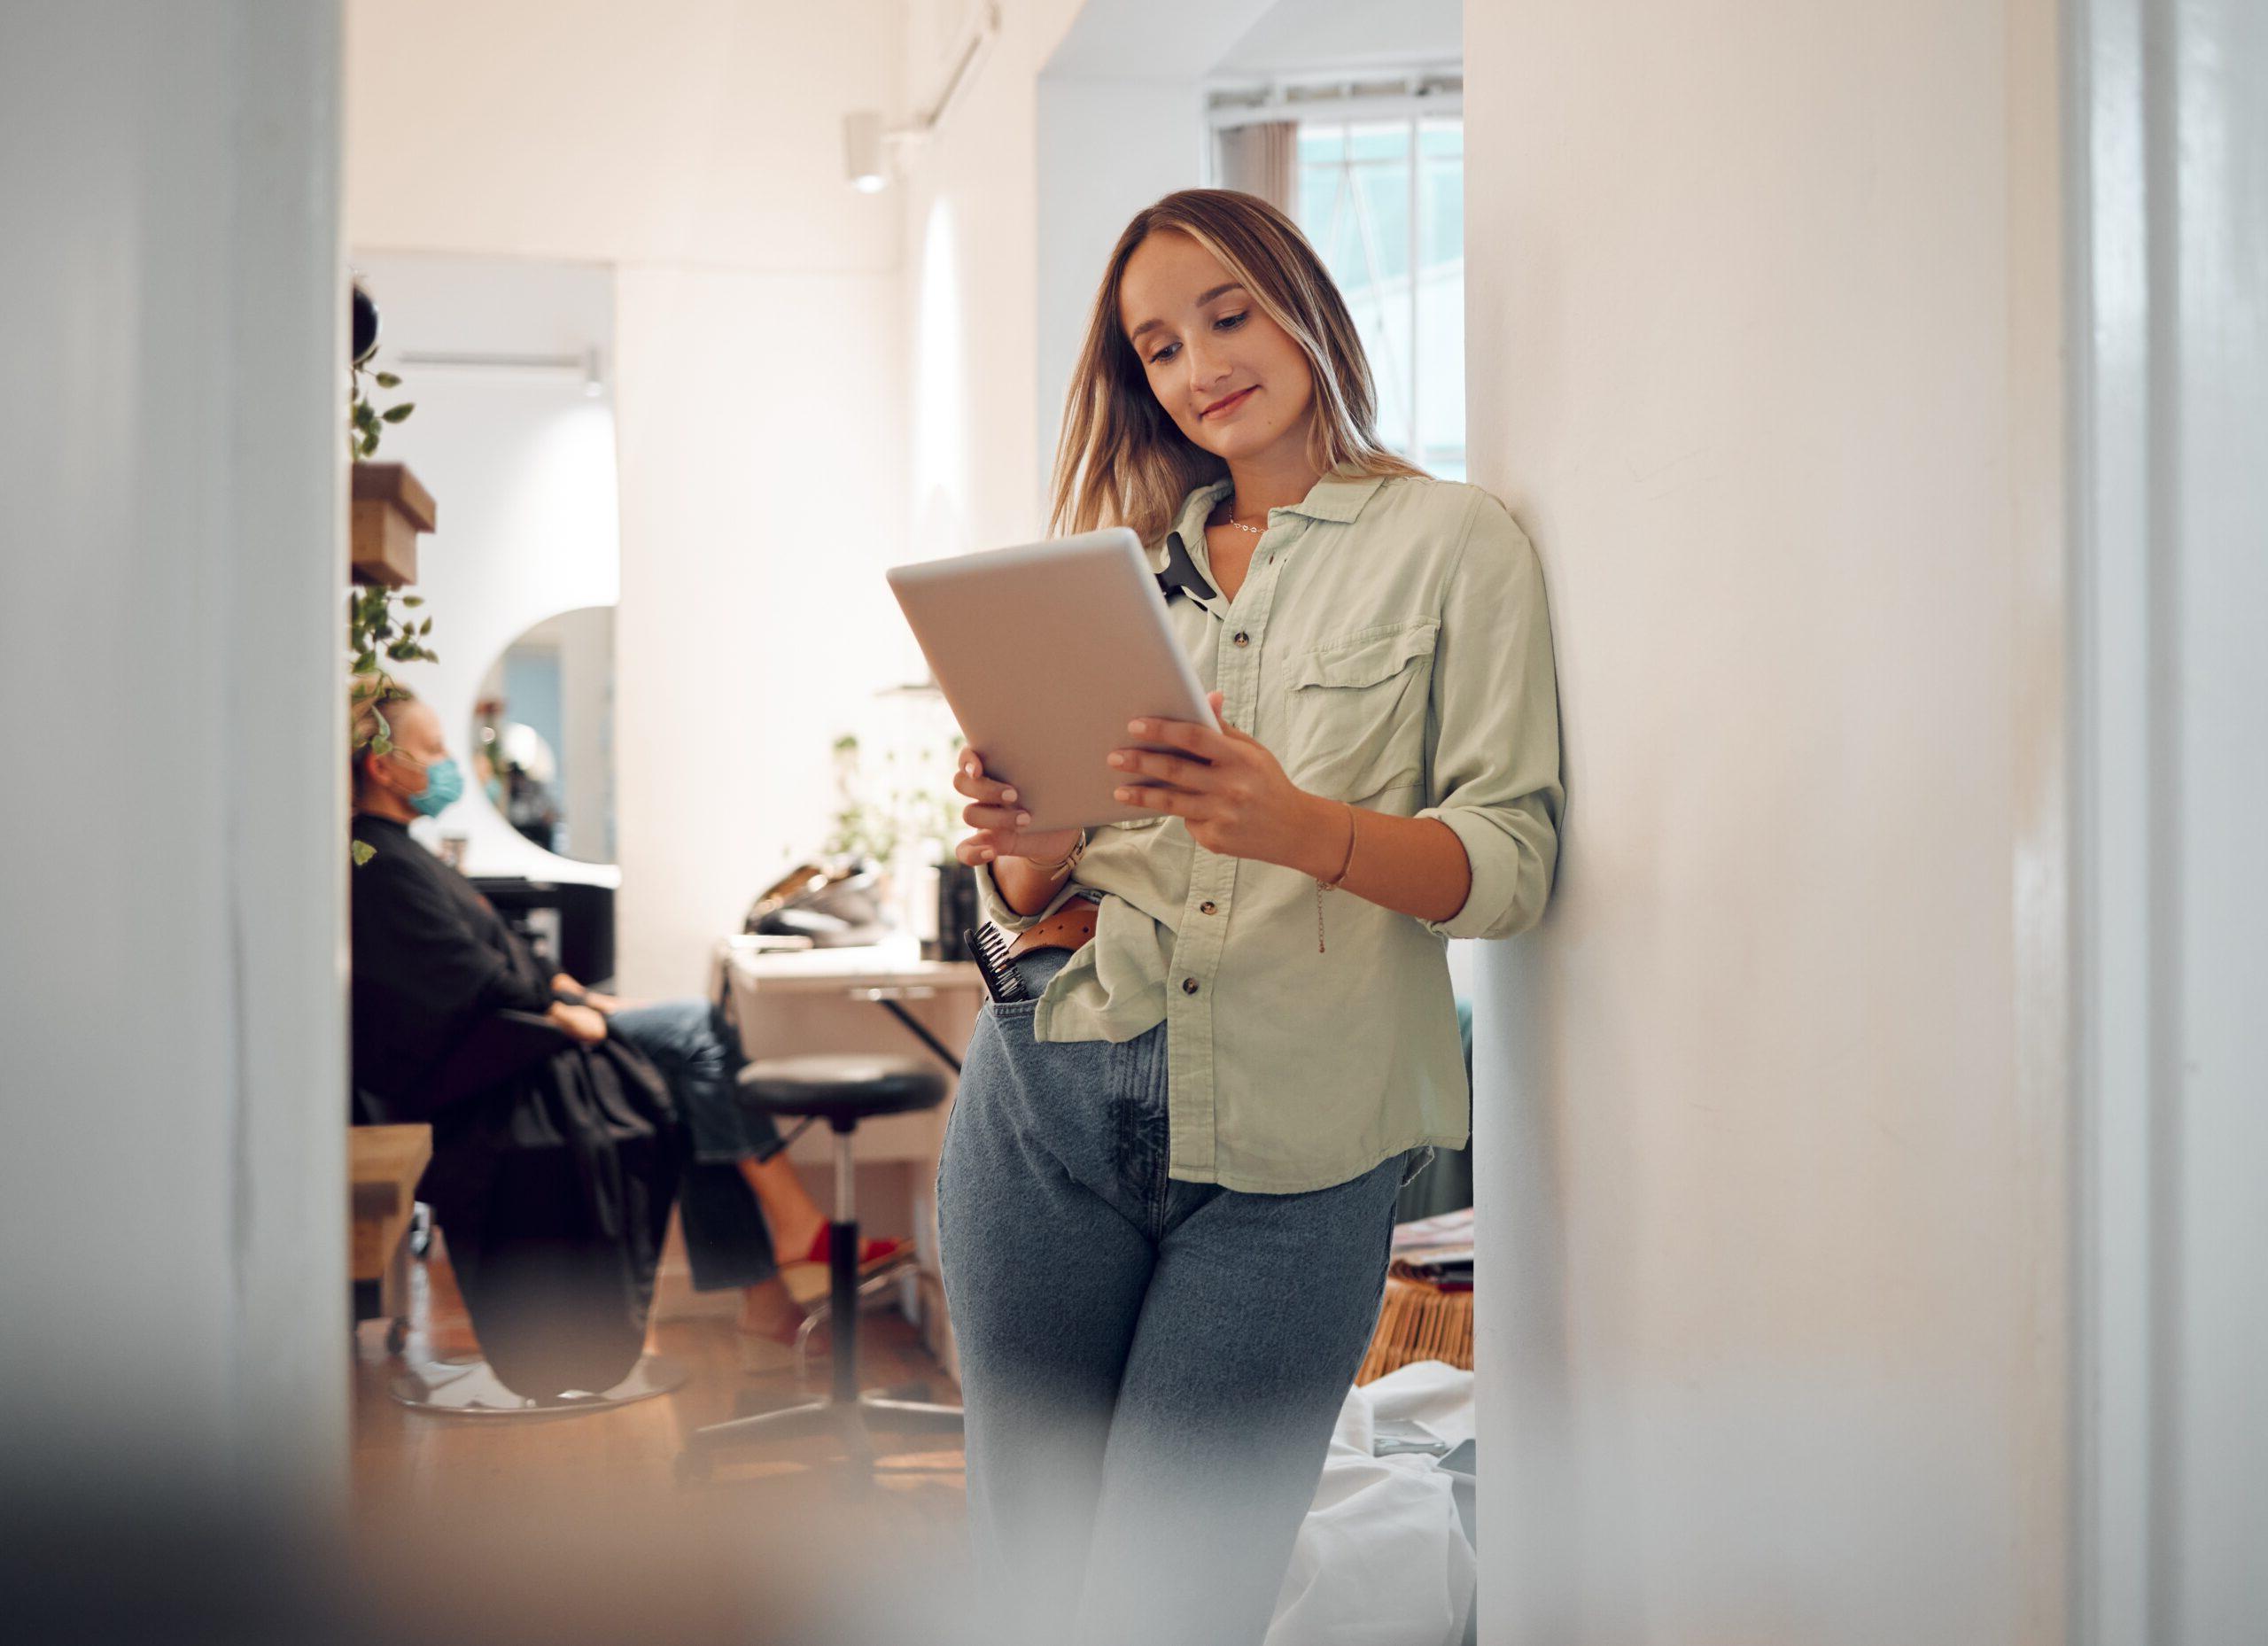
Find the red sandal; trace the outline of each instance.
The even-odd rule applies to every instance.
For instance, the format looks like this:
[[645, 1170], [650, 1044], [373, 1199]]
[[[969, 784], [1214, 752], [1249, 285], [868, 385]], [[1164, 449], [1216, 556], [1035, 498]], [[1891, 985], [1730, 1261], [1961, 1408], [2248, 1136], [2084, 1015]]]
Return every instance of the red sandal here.
[[[893, 1259], [908, 1248], [910, 1243], [904, 1238], [866, 1237], [860, 1239], [858, 1263], [860, 1269], [872, 1269]], [[807, 1254], [798, 1261], [825, 1265], [831, 1262], [833, 1224], [821, 1223]]]

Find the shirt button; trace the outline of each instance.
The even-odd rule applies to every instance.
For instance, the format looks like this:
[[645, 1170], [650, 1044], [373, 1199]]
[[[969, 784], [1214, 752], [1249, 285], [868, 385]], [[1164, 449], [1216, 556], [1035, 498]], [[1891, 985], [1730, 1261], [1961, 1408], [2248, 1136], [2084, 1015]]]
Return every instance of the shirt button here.
[[1198, 981], [1192, 977], [1185, 977], [1182, 982], [1182, 988], [1184, 994], [1193, 995], [1198, 992], [1200, 986]]
[[1200, 905], [1200, 912], [1209, 916], [1216, 912], [1216, 905], [1212, 900], [1207, 900]]
[[1239, 631], [1232, 636], [1232, 643], [1239, 648], [1243, 648], [1247, 646], [1249, 642], [1249, 637], [1247, 633]]

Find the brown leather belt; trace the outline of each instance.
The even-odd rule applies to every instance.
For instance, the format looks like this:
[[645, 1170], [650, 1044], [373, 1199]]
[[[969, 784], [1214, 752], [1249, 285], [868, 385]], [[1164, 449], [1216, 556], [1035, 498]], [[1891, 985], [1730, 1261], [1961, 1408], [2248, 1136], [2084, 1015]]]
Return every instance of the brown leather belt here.
[[1057, 948], [1075, 951], [1093, 938], [1097, 922], [1097, 903], [1087, 897], [1076, 897], [1052, 914], [1015, 936], [1006, 952], [1011, 960], [1034, 951]]

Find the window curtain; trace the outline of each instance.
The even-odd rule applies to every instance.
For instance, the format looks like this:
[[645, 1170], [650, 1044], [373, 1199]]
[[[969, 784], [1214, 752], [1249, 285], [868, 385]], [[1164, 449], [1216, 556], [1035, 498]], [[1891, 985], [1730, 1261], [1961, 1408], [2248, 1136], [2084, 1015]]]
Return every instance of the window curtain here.
[[1223, 129], [1219, 136], [1222, 186], [1257, 196], [1292, 215], [1295, 198], [1298, 123], [1293, 120], [1234, 126]]

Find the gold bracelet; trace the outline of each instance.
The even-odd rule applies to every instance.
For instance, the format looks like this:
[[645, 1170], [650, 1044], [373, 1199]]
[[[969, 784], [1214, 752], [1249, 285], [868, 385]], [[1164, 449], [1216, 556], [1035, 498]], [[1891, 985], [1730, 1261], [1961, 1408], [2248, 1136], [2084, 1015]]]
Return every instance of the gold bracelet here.
[[1326, 952], [1323, 893], [1326, 890], [1339, 889], [1351, 870], [1356, 842], [1355, 809], [1350, 803], [1347, 806], [1349, 817], [1349, 842], [1345, 860], [1336, 876], [1329, 881], [1317, 880], [1316, 886], [1318, 953]]
[[1338, 873], [1330, 881], [1318, 881], [1318, 885], [1326, 889], [1336, 889], [1342, 884], [1350, 871], [1355, 855], [1356, 841], [1355, 808], [1350, 804], [1346, 804], [1349, 818], [1349, 840], [1345, 858]]

